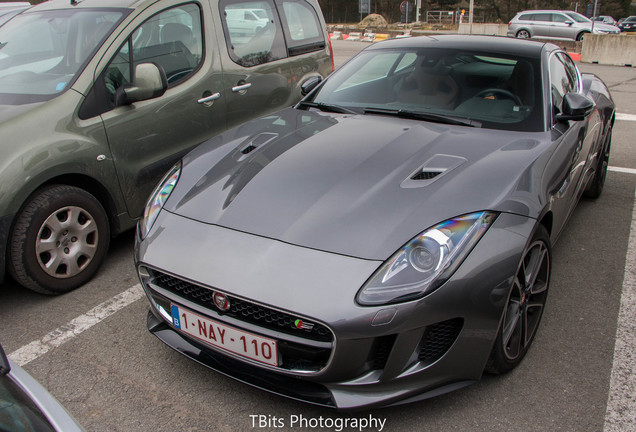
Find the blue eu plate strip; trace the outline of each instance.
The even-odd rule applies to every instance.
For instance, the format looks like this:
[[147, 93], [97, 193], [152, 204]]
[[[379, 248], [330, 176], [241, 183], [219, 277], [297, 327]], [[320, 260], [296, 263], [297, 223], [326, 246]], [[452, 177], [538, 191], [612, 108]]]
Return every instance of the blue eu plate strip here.
[[179, 329], [181, 329], [180, 323], [179, 312], [179, 308], [175, 305], [171, 305], [171, 312], [174, 326]]

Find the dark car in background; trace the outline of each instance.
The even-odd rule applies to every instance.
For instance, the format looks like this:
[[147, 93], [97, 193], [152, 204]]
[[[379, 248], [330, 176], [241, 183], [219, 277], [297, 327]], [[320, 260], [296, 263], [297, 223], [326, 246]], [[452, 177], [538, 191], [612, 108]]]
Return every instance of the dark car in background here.
[[[316, 0], [212, 0], [208, 1], [148, 0], [51, 0], [22, 12], [0, 27], [0, 245], [0, 284], [7, 270], [20, 285], [45, 294], [59, 294], [78, 287], [92, 277], [102, 263], [111, 237], [134, 226], [152, 189], [166, 171], [189, 150], [214, 135], [257, 116], [294, 104], [301, 98], [301, 87], [307, 79], [321, 79], [334, 70], [326, 26]], [[248, 32], [225, 17], [248, 8], [266, 16]]]
[[479, 380], [485, 371], [501, 375], [519, 365], [538, 331], [550, 284], [552, 247], [583, 194], [593, 198], [601, 195], [607, 169], [615, 110], [609, 90], [597, 76], [581, 73], [570, 57], [555, 44], [488, 36], [437, 36], [389, 40], [367, 47], [319, 85], [297, 105], [251, 121], [211, 139], [187, 155], [168, 172], [151, 197], [137, 229], [135, 266], [150, 303], [148, 330], [175, 350], [213, 369], [259, 388], [307, 402], [344, 410], [411, 402], [454, 390]]
[[636, 32], [636, 16], [629, 16], [619, 23], [618, 26], [622, 32]]

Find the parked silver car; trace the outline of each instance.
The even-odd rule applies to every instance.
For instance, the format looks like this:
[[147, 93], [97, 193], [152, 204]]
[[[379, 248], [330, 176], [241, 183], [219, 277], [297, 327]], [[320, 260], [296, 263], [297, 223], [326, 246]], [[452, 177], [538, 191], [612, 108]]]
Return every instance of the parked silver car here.
[[9, 359], [0, 344], [0, 431], [77, 432], [84, 431], [71, 415], [49, 392], [21, 367]]
[[582, 40], [586, 33], [603, 34], [619, 34], [620, 30], [618, 27], [597, 22], [593, 22], [582, 14], [573, 11], [545, 10], [529, 10], [518, 13], [509, 23], [508, 26], [507, 36], [521, 38], [541, 38]]

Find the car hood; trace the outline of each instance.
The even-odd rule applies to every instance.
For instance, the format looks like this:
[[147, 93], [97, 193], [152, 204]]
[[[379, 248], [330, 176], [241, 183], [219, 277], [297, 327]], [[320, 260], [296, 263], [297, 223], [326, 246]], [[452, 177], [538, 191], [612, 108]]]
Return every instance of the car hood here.
[[547, 135], [543, 133], [515, 133], [402, 119], [379, 115], [335, 115], [289, 108], [274, 115], [252, 121], [216, 137], [200, 146], [184, 159], [182, 174], [164, 209], [191, 219], [306, 247], [365, 259], [384, 260], [421, 231], [449, 218], [486, 209], [511, 212], [534, 217], [540, 206], [541, 194], [533, 191], [541, 177], [533, 173], [542, 170], [535, 162], [543, 152]]
[[28, 113], [43, 104], [45, 102], [40, 102], [34, 103], [13, 105], [11, 104], [2, 104], [0, 101], [0, 125], [4, 124], [17, 117]]
[[[597, 23], [594, 23], [594, 29], [598, 30], [607, 31], [605, 32], [619, 31], [619, 27], [599, 22], [595, 22]], [[591, 30], [592, 26], [592, 23], [586, 23], [586, 27], [590, 28]]]

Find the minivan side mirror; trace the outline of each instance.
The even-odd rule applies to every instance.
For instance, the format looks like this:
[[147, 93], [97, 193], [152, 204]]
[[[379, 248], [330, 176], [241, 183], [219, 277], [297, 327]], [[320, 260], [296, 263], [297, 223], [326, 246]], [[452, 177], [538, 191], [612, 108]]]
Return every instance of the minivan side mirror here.
[[312, 76], [304, 81], [301, 85], [301, 93], [304, 97], [314, 89], [322, 82], [322, 77], [320, 76]]
[[562, 112], [556, 115], [556, 121], [579, 121], [583, 120], [591, 113], [595, 106], [594, 102], [587, 97], [579, 93], [569, 92], [564, 96], [563, 103], [563, 108]]
[[163, 95], [168, 87], [167, 79], [164, 70], [159, 66], [153, 63], [140, 63], [135, 68], [135, 73], [131, 84], [125, 85], [117, 89], [116, 98], [116, 105], [120, 106], [129, 104], [158, 97]]

